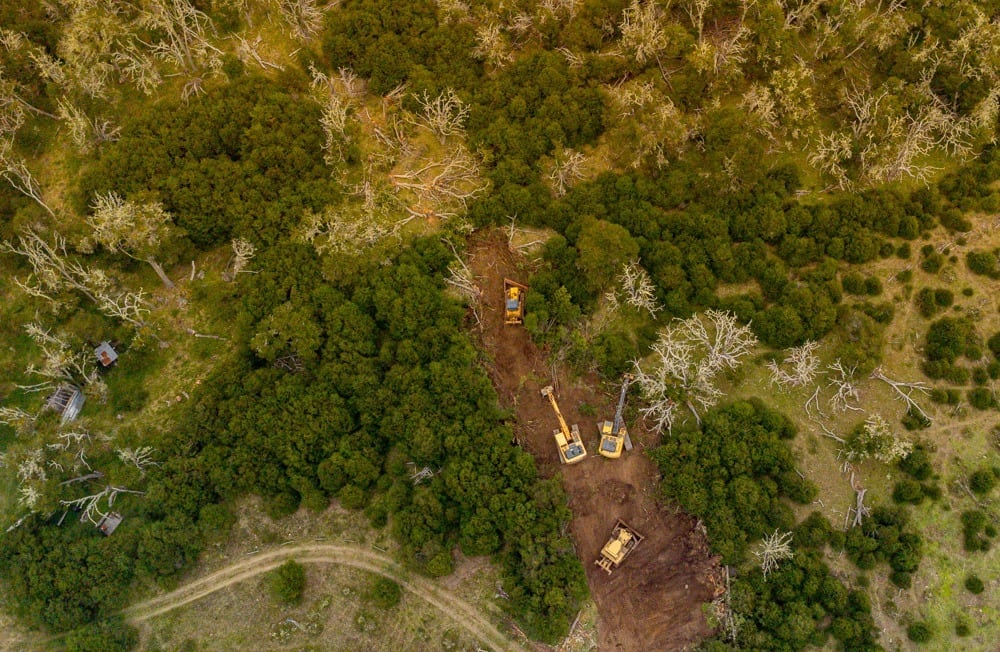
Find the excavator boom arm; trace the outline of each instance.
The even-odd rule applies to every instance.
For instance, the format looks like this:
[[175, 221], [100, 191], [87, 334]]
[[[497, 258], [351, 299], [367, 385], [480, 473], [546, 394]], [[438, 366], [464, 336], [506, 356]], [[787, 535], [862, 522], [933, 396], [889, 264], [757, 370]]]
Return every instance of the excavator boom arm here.
[[571, 432], [560, 411], [553, 393], [552, 391], [547, 392], [547, 396], [555, 412], [559, 422], [561, 431], [567, 439], [571, 439]]
[[625, 374], [619, 400], [613, 421], [612, 434], [617, 436], [622, 426], [623, 421], [622, 420], [624, 406], [628, 388], [632, 379], [635, 378], [630, 374]]

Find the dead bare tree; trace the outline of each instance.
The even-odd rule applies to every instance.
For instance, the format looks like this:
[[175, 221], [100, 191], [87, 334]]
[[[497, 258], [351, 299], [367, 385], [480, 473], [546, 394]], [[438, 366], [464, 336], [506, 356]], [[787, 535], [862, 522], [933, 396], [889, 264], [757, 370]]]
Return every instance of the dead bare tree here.
[[132, 448], [117, 449], [116, 453], [123, 463], [133, 465], [144, 475], [146, 468], [150, 466], [159, 466], [159, 462], [154, 461], [152, 456], [155, 451], [153, 447], [145, 446], [134, 449]]
[[578, 181], [584, 178], [584, 165], [586, 160], [582, 153], [567, 149], [557, 154], [554, 158], [548, 177], [557, 196], [562, 196]]
[[640, 310], [645, 310], [652, 316], [663, 309], [656, 297], [655, 287], [648, 273], [640, 264], [637, 259], [624, 264], [618, 278], [626, 303]]
[[[702, 316], [696, 315], [684, 320], [678, 320], [661, 331], [658, 339], [651, 347], [654, 361], [651, 372], [644, 370], [636, 360], [634, 364], [636, 379], [648, 404], [639, 410], [656, 431], [670, 430], [677, 417], [677, 405], [684, 404], [700, 423], [699, 409], [710, 409], [724, 395], [715, 382], [719, 373], [727, 369], [735, 369], [758, 341], [747, 326], [739, 326], [733, 313], [710, 310]], [[706, 329], [706, 322], [712, 327]]]
[[669, 43], [664, 26], [664, 12], [660, 5], [650, 0], [632, 0], [631, 4], [624, 10], [619, 28], [622, 49], [642, 65], [651, 60], [656, 62], [664, 81], [668, 83], [668, 76], [661, 62], [660, 56], [666, 49]]
[[18, 407], [0, 406], [0, 424], [7, 425], [13, 428], [19, 434], [28, 434], [34, 427], [36, 416]]
[[49, 243], [31, 228], [27, 228], [19, 235], [17, 244], [7, 241], [0, 242], [0, 251], [17, 254], [24, 257], [32, 267], [34, 273], [25, 280], [15, 280], [16, 284], [29, 295], [48, 300], [55, 309], [62, 305], [57, 295], [66, 289], [78, 291], [93, 301], [97, 301], [95, 292], [109, 286], [111, 281], [97, 271], [86, 267], [69, 257], [66, 251], [66, 239], [58, 234], [54, 235], [53, 244]]
[[107, 120], [91, 119], [81, 110], [65, 98], [60, 98], [57, 102], [57, 114], [67, 127], [71, 139], [81, 153], [89, 153], [95, 146], [105, 142], [117, 140], [120, 129]]
[[253, 244], [243, 238], [234, 238], [231, 244], [233, 252], [231, 279], [235, 279], [240, 273], [250, 273], [246, 268], [250, 260], [254, 257], [256, 249]]
[[872, 373], [870, 377], [884, 382], [893, 388], [898, 399], [903, 401], [907, 406], [907, 411], [912, 411], [916, 413], [929, 423], [932, 421], [928, 414], [924, 411], [912, 396], [913, 391], [921, 392], [928, 395], [930, 388], [924, 383], [919, 381], [911, 383], [896, 381], [885, 376], [881, 367], [877, 367]]
[[867, 490], [856, 480], [855, 473], [852, 467], [848, 464], [847, 466], [850, 473], [850, 484], [855, 493], [855, 505], [847, 510], [845, 517], [845, 524], [849, 521], [852, 527], [857, 527], [863, 525], [863, 519], [870, 515], [870, 509], [864, 502]]
[[143, 44], [158, 58], [172, 64], [188, 77], [181, 94], [185, 98], [202, 93], [205, 74], [217, 73], [222, 67], [222, 51], [210, 43], [209, 35], [214, 33], [214, 27], [208, 15], [199, 10], [188, 0], [149, 0], [137, 23], [160, 37], [156, 42]]
[[487, 63], [496, 68], [501, 68], [513, 60], [511, 46], [503, 32], [499, 23], [490, 21], [481, 24], [476, 31], [477, 46], [474, 52], [477, 56], [485, 59]]
[[799, 346], [788, 349], [788, 354], [781, 363], [792, 368], [786, 371], [773, 360], [767, 363], [767, 367], [771, 372], [771, 383], [783, 388], [792, 387], [802, 387], [812, 382], [817, 375], [820, 363], [819, 357], [815, 353], [819, 343], [808, 341]]
[[792, 532], [781, 532], [776, 529], [771, 535], [767, 535], [761, 540], [758, 548], [754, 553], [758, 560], [765, 580], [771, 572], [777, 569], [781, 561], [793, 558], [794, 554], [791, 548]]
[[309, 70], [312, 80], [313, 96], [320, 105], [322, 109], [320, 124], [325, 136], [325, 141], [323, 147], [325, 164], [332, 166], [345, 159], [343, 144], [351, 142], [351, 137], [347, 129], [350, 112], [349, 95], [347, 99], [341, 96], [332, 77], [310, 65]]
[[255, 36], [253, 40], [249, 40], [242, 35], [237, 34], [232, 37], [236, 43], [236, 56], [244, 63], [255, 63], [264, 70], [284, 70], [284, 66], [264, 59], [261, 53], [261, 49], [264, 44], [261, 35]]
[[124, 493], [126, 494], [145, 495], [144, 491], [137, 491], [111, 485], [107, 485], [102, 491], [72, 500], [60, 500], [60, 504], [68, 508], [73, 508], [82, 510], [81, 521], [88, 520], [97, 526], [101, 518], [107, 516], [107, 512], [101, 510], [101, 500], [107, 500], [107, 511], [111, 509], [117, 496]]
[[277, 0], [277, 4], [282, 17], [286, 24], [291, 29], [292, 35], [304, 41], [308, 41], [321, 31], [325, 7], [321, 7], [315, 0]]
[[860, 394], [854, 382], [854, 374], [857, 367], [845, 368], [842, 361], [838, 359], [828, 366], [828, 386], [836, 390], [828, 401], [831, 408], [836, 412], [842, 412], [848, 410], [861, 411], [860, 407], [851, 405], [852, 401], [856, 402], [860, 401]]
[[41, 351], [42, 361], [40, 365], [29, 363], [25, 373], [30, 376], [38, 376], [47, 380], [45, 382], [21, 388], [33, 392], [50, 390], [58, 384], [67, 382], [80, 387], [96, 382], [100, 378], [91, 352], [87, 350], [73, 350], [65, 336], [52, 332], [35, 322], [30, 322], [25, 325], [25, 330]]
[[417, 207], [406, 205], [406, 209], [413, 217], [425, 217], [429, 215], [445, 218], [457, 215], [459, 209], [465, 209], [468, 201], [485, 191], [486, 187], [481, 177], [478, 163], [463, 145], [459, 144], [441, 159], [430, 161], [418, 168], [390, 175], [391, 182], [397, 190], [410, 190], [417, 198]]
[[48, 212], [50, 216], [56, 217], [55, 213], [49, 205], [43, 199], [40, 185], [27, 167], [25, 160], [14, 154], [12, 142], [7, 138], [2, 138], [0, 142], [0, 175], [10, 183], [12, 187], [33, 200]]
[[414, 124], [426, 128], [436, 135], [440, 143], [444, 145], [448, 137], [464, 135], [464, 125], [469, 113], [469, 108], [456, 94], [452, 89], [448, 88], [432, 98], [426, 90], [420, 95], [413, 96], [420, 106], [422, 111], [419, 117], [413, 120]]
[[157, 253], [175, 234], [172, 217], [158, 201], [141, 204], [125, 199], [113, 192], [97, 195], [92, 205], [92, 214], [85, 219], [92, 232], [81, 245], [86, 252], [96, 243], [112, 252], [121, 253], [129, 257], [149, 264], [167, 288], [174, 288], [173, 284], [156, 258]]

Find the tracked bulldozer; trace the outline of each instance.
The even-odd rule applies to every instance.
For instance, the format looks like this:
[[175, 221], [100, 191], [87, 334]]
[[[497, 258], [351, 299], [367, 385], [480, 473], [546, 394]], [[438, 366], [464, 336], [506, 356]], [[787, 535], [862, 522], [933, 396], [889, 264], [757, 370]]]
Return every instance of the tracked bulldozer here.
[[509, 279], [504, 278], [504, 321], [505, 325], [523, 325], [525, 309], [525, 298], [528, 287]]
[[555, 399], [553, 386], [547, 386], [541, 390], [541, 395], [548, 398], [555, 412], [561, 428], [552, 431], [555, 439], [561, 461], [566, 464], [573, 464], [581, 461], [588, 455], [581, 438], [578, 426], [574, 424], [571, 428], [566, 424]]
[[599, 454], [608, 458], [615, 459], [621, 456], [623, 449], [632, 450], [633, 446], [623, 419], [623, 410], [628, 388], [634, 378], [632, 374], [624, 374], [619, 400], [613, 421], [605, 421], [598, 423], [600, 438]]
[[618, 519], [609, 539], [602, 549], [600, 558], [595, 560], [595, 564], [604, 570], [610, 575], [637, 547], [644, 537], [629, 526], [623, 520]]

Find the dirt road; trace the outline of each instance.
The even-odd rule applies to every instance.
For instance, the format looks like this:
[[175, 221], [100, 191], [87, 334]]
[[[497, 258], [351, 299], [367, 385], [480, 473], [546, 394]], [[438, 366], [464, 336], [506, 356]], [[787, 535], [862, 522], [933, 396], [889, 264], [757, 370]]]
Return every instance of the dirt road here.
[[[487, 365], [502, 404], [516, 411], [518, 443], [535, 457], [541, 473], [547, 477], [561, 472], [572, 513], [571, 532], [577, 552], [586, 569], [589, 587], [598, 609], [599, 650], [608, 651], [682, 650], [691, 647], [712, 633], [701, 611], [701, 604], [712, 599], [721, 585], [718, 560], [709, 554], [707, 540], [685, 513], [660, 505], [656, 498], [659, 475], [656, 467], [642, 452], [656, 441], [636, 424], [629, 424], [635, 449], [616, 461], [598, 456], [596, 422], [613, 416], [617, 387], [602, 391], [600, 382], [594, 375], [574, 380], [560, 369], [551, 367], [522, 327], [504, 326], [502, 313], [503, 277], [526, 281], [527, 275], [508, 248], [505, 238], [479, 234], [471, 241], [466, 260], [483, 295], [480, 342], [492, 361]], [[559, 425], [547, 401], [540, 396], [540, 388], [551, 383], [556, 389], [559, 406], [568, 422], [579, 424], [589, 456], [574, 466], [561, 467], [551, 432]], [[645, 540], [612, 576], [593, 565], [617, 518], [621, 518], [645, 536]], [[579, 411], [586, 405], [598, 410], [596, 416], [584, 417]]]
[[521, 652], [524, 648], [502, 633], [473, 606], [426, 579], [408, 574], [403, 567], [389, 557], [361, 548], [323, 544], [306, 544], [276, 549], [249, 557], [198, 579], [174, 591], [132, 606], [122, 613], [132, 623], [142, 622], [196, 601], [214, 592], [265, 573], [292, 559], [303, 564], [321, 563], [343, 565], [378, 574], [396, 581], [404, 589], [411, 592], [435, 607], [493, 650]]

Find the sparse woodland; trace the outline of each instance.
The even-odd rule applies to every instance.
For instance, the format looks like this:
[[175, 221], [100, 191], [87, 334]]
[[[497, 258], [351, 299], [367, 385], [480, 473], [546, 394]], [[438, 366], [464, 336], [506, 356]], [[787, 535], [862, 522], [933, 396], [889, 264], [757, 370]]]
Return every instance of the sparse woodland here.
[[[231, 528], [235, 499], [259, 493], [273, 518], [337, 501], [393, 532], [413, 569], [435, 577], [451, 573], [454, 552], [491, 556], [503, 570], [504, 607], [529, 637], [555, 644], [566, 634], [587, 592], [585, 574], [565, 528], [571, 516], [559, 478], [540, 478], [532, 456], [519, 449], [472, 337], [478, 290], [459, 268], [464, 236], [480, 227], [532, 235], [525, 328], [557, 361], [616, 383], [624, 371], [636, 374], [630, 418], [659, 433], [661, 446], [645, 452], [661, 466], [663, 498], [701, 520], [732, 581], [710, 610], [717, 633], [703, 649], [875, 649], [892, 644], [980, 635], [964, 610], [998, 604], [996, 571], [951, 613], [933, 611], [933, 598], [888, 606], [879, 597], [917, 587], [929, 556], [953, 530], [970, 565], [987, 558], [1000, 521], [993, 488], [1000, 471], [996, 417], [1000, 354], [997, 296], [1000, 158], [994, 144], [1000, 112], [1000, 3], [968, 0], [340, 0], [8, 0], [0, 6], [0, 604], [30, 627], [66, 633], [70, 649], [127, 649], [135, 638], [116, 614], [153, 582], [168, 586]], [[825, 481], [802, 472], [802, 451], [824, 451], [849, 502], [831, 520]], [[78, 419], [64, 424], [49, 398], [70, 385], [87, 399]], [[113, 369], [101, 369], [92, 349], [107, 340], [121, 353]], [[936, 455], [959, 432], [977, 457]], [[116, 511], [126, 520], [107, 538], [94, 527]]]

